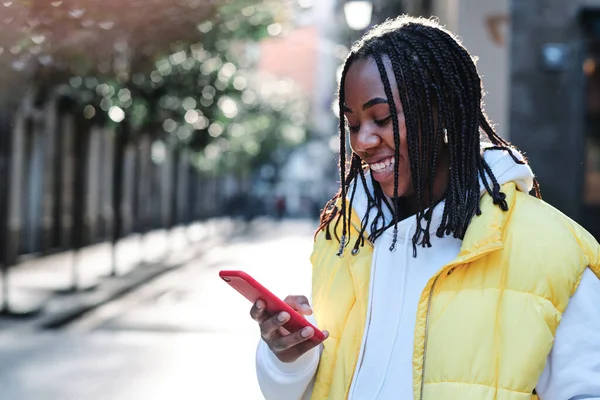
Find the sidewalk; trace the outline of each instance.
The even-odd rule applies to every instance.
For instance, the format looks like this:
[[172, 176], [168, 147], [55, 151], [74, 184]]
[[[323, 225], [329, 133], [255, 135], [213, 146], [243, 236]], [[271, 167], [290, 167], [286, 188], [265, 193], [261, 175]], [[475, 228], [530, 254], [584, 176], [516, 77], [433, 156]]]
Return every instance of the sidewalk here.
[[0, 329], [0, 400], [129, 400], [133, 399], [162, 400], [169, 398], [180, 400], [206, 399], [211, 400], [264, 400], [256, 379], [255, 352], [260, 336], [258, 327], [248, 314], [252, 304], [219, 278], [218, 271], [222, 269], [243, 269], [281, 298], [289, 294], [310, 294], [312, 269], [309, 259], [312, 250], [315, 221], [291, 220], [276, 221], [264, 218], [255, 220], [244, 229], [239, 225], [235, 228], [219, 228], [224, 234], [218, 243], [205, 245], [200, 256], [182, 266], [88, 313], [60, 329], [20, 331]]
[[[194, 223], [185, 227], [177, 227], [169, 231], [163, 230], [153, 231], [143, 235], [136, 234], [122, 239], [116, 246], [116, 277], [110, 277], [112, 269], [112, 247], [110, 243], [103, 243], [83, 248], [77, 253], [70, 251], [24, 261], [11, 268], [8, 282], [11, 311], [21, 313], [33, 310], [39, 311], [29, 316], [0, 316], [0, 330], [55, 328], [93, 309], [114, 299], [168, 271], [175, 269], [198, 256], [202, 252], [226, 238], [236, 234], [238, 227], [233, 219], [223, 218]], [[72, 290], [75, 279], [77, 283], [77, 291]], [[4, 295], [1, 285], [0, 296]], [[76, 265], [77, 275], [73, 272]]]

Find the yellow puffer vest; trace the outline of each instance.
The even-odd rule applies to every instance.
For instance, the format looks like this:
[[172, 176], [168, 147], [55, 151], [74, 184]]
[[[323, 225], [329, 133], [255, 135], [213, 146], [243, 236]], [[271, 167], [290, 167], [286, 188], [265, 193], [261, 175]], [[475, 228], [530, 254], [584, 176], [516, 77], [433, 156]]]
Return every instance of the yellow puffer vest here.
[[[535, 397], [532, 393], [543, 370], [562, 314], [578, 285], [584, 270], [588, 266], [600, 277], [599, 245], [593, 237], [574, 222], [547, 204], [525, 193], [517, 191], [513, 182], [502, 186], [509, 208], [508, 212], [501, 211], [487, 194], [481, 201], [482, 215], [474, 217], [463, 241], [459, 255], [430, 279], [422, 293], [418, 308], [413, 350], [413, 391], [415, 400], [487, 400], [527, 400]], [[313, 265], [313, 306], [319, 327], [330, 331], [330, 337], [325, 341], [312, 398], [340, 400], [347, 398], [359, 354], [367, 313], [372, 247], [366, 244], [356, 256], [347, 250], [341, 258], [336, 256], [339, 244], [336, 240], [327, 240], [322, 232], [317, 236], [311, 260]], [[352, 220], [354, 238], [359, 233], [360, 219], [353, 211]]]

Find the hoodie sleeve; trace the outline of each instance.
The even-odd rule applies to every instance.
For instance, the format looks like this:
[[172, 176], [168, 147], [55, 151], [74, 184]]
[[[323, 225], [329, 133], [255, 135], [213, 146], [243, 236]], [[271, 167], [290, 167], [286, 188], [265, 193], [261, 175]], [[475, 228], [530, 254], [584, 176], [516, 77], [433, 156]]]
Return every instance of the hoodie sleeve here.
[[258, 345], [256, 357], [256, 368], [259, 385], [265, 400], [300, 400], [309, 399], [314, 383], [314, 377], [319, 363], [320, 355], [320, 346], [314, 348], [306, 353], [293, 363], [284, 363], [279, 360], [268, 347], [265, 342], [261, 340]]
[[[314, 384], [314, 380], [320, 360], [323, 344], [312, 349], [300, 357], [294, 363], [283, 363], [278, 359], [263, 340], [260, 340], [256, 352], [256, 369], [259, 386], [263, 395], [266, 400], [306, 400], [310, 399]], [[306, 317], [314, 326], [318, 327], [314, 314]]]
[[579, 286], [569, 302], [557, 330], [554, 344], [545, 368], [538, 382], [536, 390], [542, 400], [568, 400], [600, 399], [600, 334], [600, 279], [587, 267], [584, 272]]

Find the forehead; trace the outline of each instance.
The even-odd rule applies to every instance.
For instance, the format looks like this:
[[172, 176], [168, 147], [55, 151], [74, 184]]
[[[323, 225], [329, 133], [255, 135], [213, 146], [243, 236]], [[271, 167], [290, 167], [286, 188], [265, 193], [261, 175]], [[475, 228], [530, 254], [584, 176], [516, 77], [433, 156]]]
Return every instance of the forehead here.
[[[345, 98], [345, 102], [349, 103], [355, 100], [370, 99], [376, 97], [381, 97], [386, 98], [385, 91], [381, 76], [376, 62], [374, 58], [370, 57], [365, 59], [360, 59], [353, 62], [349, 68], [346, 75], [344, 84]], [[395, 95], [397, 91], [397, 84], [393, 72], [391, 62], [387, 56], [383, 56], [382, 59], [387, 76], [394, 94]]]

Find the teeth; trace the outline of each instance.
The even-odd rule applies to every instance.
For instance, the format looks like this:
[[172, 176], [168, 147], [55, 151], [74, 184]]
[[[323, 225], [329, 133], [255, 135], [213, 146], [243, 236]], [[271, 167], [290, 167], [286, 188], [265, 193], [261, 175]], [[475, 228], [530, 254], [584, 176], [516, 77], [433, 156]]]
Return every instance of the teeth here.
[[395, 164], [395, 162], [394, 158], [389, 158], [387, 159], [382, 161], [382, 162], [370, 164], [370, 168], [375, 172], [381, 172], [386, 169], [388, 169]]

